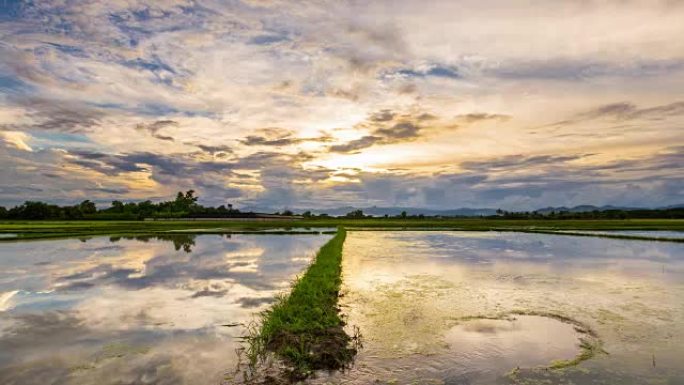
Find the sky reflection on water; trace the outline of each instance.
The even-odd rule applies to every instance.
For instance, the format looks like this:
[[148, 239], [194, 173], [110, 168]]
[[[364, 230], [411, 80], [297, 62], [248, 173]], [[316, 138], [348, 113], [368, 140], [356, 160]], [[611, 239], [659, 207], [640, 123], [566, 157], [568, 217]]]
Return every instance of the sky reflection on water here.
[[288, 288], [291, 280], [306, 267], [310, 259], [329, 237], [320, 235], [235, 235], [228, 237], [217, 235], [182, 235], [170, 237], [95, 238], [84, 241], [73, 239], [3, 244], [0, 252], [0, 384], [198, 384], [218, 383], [231, 375], [236, 359], [237, 337], [245, 333], [241, 324], [251, 320], [253, 314], [267, 307], [277, 293]]
[[[343, 308], [350, 326], [359, 326], [364, 345], [352, 370], [342, 375], [324, 376], [317, 382], [364, 384], [376, 381], [380, 384], [410, 384], [416, 382], [442, 384], [536, 384], [544, 383], [581, 385], [610, 383], [635, 384], [653, 383], [684, 384], [684, 370], [680, 367], [684, 353], [684, 263], [684, 244], [507, 232], [350, 232], [345, 244], [343, 264], [344, 287]], [[554, 319], [516, 317], [517, 321], [469, 321], [470, 317], [491, 317], [516, 311], [546, 313], [569, 317], [597, 331], [608, 354], [600, 354], [578, 367], [559, 372], [526, 369], [549, 365], [554, 360], [572, 358], [580, 339], [571, 326]], [[518, 366], [522, 369], [516, 379], [505, 375]], [[472, 330], [472, 322], [490, 324]]]

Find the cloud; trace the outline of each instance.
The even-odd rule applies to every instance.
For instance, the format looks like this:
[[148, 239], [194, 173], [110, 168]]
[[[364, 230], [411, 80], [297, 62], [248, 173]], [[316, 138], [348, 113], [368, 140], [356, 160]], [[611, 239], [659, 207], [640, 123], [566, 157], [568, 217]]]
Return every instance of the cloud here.
[[247, 146], [253, 146], [257, 145], [262, 146], [286, 146], [302, 142], [302, 139], [288, 137], [284, 137], [273, 139], [265, 138], [267, 137], [251, 135], [240, 141]]
[[380, 144], [390, 144], [413, 140], [421, 136], [422, 124], [439, 118], [427, 112], [413, 111], [401, 114], [390, 110], [385, 109], [370, 114], [366, 120], [356, 125], [358, 128], [372, 131], [369, 135], [365, 135], [360, 138], [343, 143], [330, 146], [327, 151], [341, 153], [350, 153], [355, 152]]
[[516, 169], [533, 170], [535, 166], [546, 165], [556, 165], [580, 159], [586, 155], [539, 155], [535, 156], [515, 155], [510, 155], [492, 160], [476, 161], [465, 161], [459, 165], [464, 169], [474, 171], [509, 170]]
[[0, 138], [5, 144], [13, 147], [20, 150], [25, 151], [34, 151], [27, 143], [31, 137], [29, 135], [21, 131], [0, 131]]
[[375, 131], [375, 133], [381, 135], [390, 140], [414, 138], [417, 137], [420, 130], [420, 127], [411, 122], [403, 121], [397, 123], [390, 127], [386, 128], [380, 128]]
[[383, 122], [392, 121], [396, 115], [396, 113], [388, 109], [384, 109], [379, 111], [372, 113], [370, 117], [369, 118], [370, 121], [377, 122]]
[[512, 118], [508, 115], [501, 114], [479, 113], [469, 113], [467, 114], [457, 115], [456, 118], [457, 121], [461, 121], [467, 124], [483, 121], [496, 121], [503, 122]]
[[603, 62], [591, 60], [559, 59], [539, 60], [524, 62], [501, 64], [483, 69], [482, 72], [486, 75], [507, 79], [522, 80], [544, 80], [567, 81], [578, 81], [595, 78], [616, 77], [651, 77], [671, 74], [684, 70], [684, 60], [680, 59], [674, 60], [652, 60], [623, 63]]
[[231, 147], [226, 145], [214, 145], [196, 144], [197, 147], [203, 151], [208, 153], [212, 155], [220, 154], [224, 156], [227, 154], [233, 153], [233, 151]]
[[384, 138], [377, 136], [373, 136], [369, 135], [348, 142], [343, 144], [335, 145], [329, 147], [329, 151], [334, 152], [345, 153], [358, 151], [363, 149], [368, 148], [378, 143], [382, 143]]
[[594, 120], [605, 119], [621, 122], [626, 122], [638, 120], [663, 120], [680, 116], [684, 116], [684, 102], [678, 101], [670, 103], [651, 107], [641, 108], [634, 103], [626, 102], [620, 102], [601, 105], [585, 111], [580, 112], [568, 119], [556, 122], [548, 126], [563, 126], [572, 125]]
[[250, 44], [261, 45], [268, 45], [285, 41], [289, 40], [287, 36], [280, 35], [274, 34], [266, 34], [262, 35], [259, 35], [252, 38], [249, 41]]
[[158, 139], [172, 142], [176, 140], [173, 137], [165, 135], [160, 134], [159, 131], [167, 127], [178, 127], [178, 122], [171, 120], [159, 120], [148, 124], [140, 123], [135, 126], [136, 130], [140, 131], [149, 132], [151, 136]]
[[239, 141], [245, 146], [264, 146], [279, 147], [296, 145], [301, 143], [310, 142], [318, 143], [329, 142], [333, 139], [328, 135], [324, 135], [316, 137], [294, 137], [294, 131], [280, 128], [262, 128], [257, 130], [255, 135], [249, 135]]
[[656, 106], [647, 108], [638, 108], [634, 103], [619, 102], [621, 103], [607, 104], [579, 114], [579, 119], [587, 119], [610, 118], [618, 120], [653, 119], [663, 119], [669, 117], [684, 115], [684, 102], [674, 102], [669, 104]]
[[459, 73], [457, 68], [453, 66], [446, 66], [434, 64], [424, 65], [411, 68], [399, 68], [385, 74], [385, 76], [397, 76], [409, 78], [424, 78], [429, 77], [453, 79], [461, 79], [462, 77]]
[[[672, 2], [573, 2], [560, 6], [553, 3], [535, 4], [534, 12], [502, 2], [394, 2], [307, 2], [303, 5], [279, 1], [220, 2], [171, 1], [46, 1], [9, 4], [0, 24], [0, 120], [3, 191], [25, 192], [21, 194], [0, 193], [3, 205], [25, 196], [71, 203], [92, 194], [96, 199], [164, 197], [179, 188], [197, 187], [217, 202], [227, 199], [246, 204], [326, 205], [382, 199], [359, 184], [370, 183], [369, 169], [391, 180], [397, 191], [388, 202], [461, 202], [478, 206], [495, 202], [526, 205], [533, 199], [632, 199], [645, 190], [664, 202], [673, 200], [675, 158], [665, 162], [662, 153], [680, 138], [684, 114], [680, 95], [684, 79], [684, 30]], [[644, 173], [634, 161], [659, 156], [668, 173], [659, 171], [651, 189], [633, 174]], [[622, 180], [636, 185], [624, 198], [615, 194], [607, 180]], [[514, 183], [546, 191], [534, 198]], [[615, 33], [624, 25], [643, 25], [629, 34]], [[535, 171], [549, 178], [546, 183], [529, 174]], [[565, 159], [589, 151], [597, 156]]]

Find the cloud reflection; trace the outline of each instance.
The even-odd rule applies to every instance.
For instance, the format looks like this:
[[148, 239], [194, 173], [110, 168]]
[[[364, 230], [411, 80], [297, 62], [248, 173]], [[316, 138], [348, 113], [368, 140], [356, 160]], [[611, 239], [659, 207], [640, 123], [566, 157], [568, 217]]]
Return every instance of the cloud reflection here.
[[308, 260], [329, 237], [314, 235], [242, 235], [227, 237], [216, 235], [181, 235], [156, 237], [91, 238], [82, 242], [74, 239], [8, 244], [0, 252], [0, 292], [13, 294], [2, 294], [4, 311], [0, 313], [0, 383], [30, 384], [46, 383], [91, 384], [113, 381], [123, 384], [194, 384], [200, 379], [209, 383], [221, 380], [233, 368], [238, 337], [244, 333], [241, 325], [251, 320], [254, 313], [266, 307], [278, 292], [287, 288], [291, 279], [307, 265]]

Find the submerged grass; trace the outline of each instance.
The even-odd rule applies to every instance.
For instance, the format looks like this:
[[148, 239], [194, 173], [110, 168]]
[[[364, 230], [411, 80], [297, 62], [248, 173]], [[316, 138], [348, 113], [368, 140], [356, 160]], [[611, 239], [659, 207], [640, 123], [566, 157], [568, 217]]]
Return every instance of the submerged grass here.
[[320, 249], [315, 259], [304, 274], [295, 283], [289, 295], [281, 297], [270, 309], [262, 313], [260, 323], [247, 338], [249, 343], [248, 354], [253, 366], [271, 352], [286, 365], [288, 377], [292, 380], [299, 380], [307, 377], [317, 370], [330, 370], [341, 369], [350, 364], [356, 353], [355, 341], [359, 340], [346, 334], [337, 304], [341, 281], [341, 267], [342, 249], [346, 236], [346, 231], [340, 227], [335, 236]]

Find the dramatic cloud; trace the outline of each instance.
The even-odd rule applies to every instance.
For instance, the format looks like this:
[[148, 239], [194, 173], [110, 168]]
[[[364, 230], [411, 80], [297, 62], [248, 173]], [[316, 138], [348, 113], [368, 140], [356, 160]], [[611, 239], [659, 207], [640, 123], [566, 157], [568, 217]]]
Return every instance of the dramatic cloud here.
[[342, 144], [333, 145], [329, 147], [329, 152], [346, 153], [357, 152], [366, 148], [379, 144], [390, 144], [415, 140], [421, 136], [422, 127], [423, 122], [438, 119], [434, 115], [427, 113], [409, 113], [401, 114], [388, 110], [381, 110], [370, 115], [365, 122], [357, 124], [358, 129], [371, 131], [370, 135], [366, 135]]
[[319, 2], [170, 0], [166, 1], [0, 1], [0, 171], [0, 205], [16, 204], [25, 199], [42, 199], [65, 203], [92, 197], [99, 203], [117, 199], [167, 198], [179, 189], [195, 188], [204, 203], [230, 203], [255, 209], [318, 208], [353, 205], [493, 206], [511, 209], [536, 206], [608, 203], [653, 206], [682, 203], [683, 160], [678, 156], [684, 122], [684, 7], [674, 1], [534, 2], [431, 1]]

